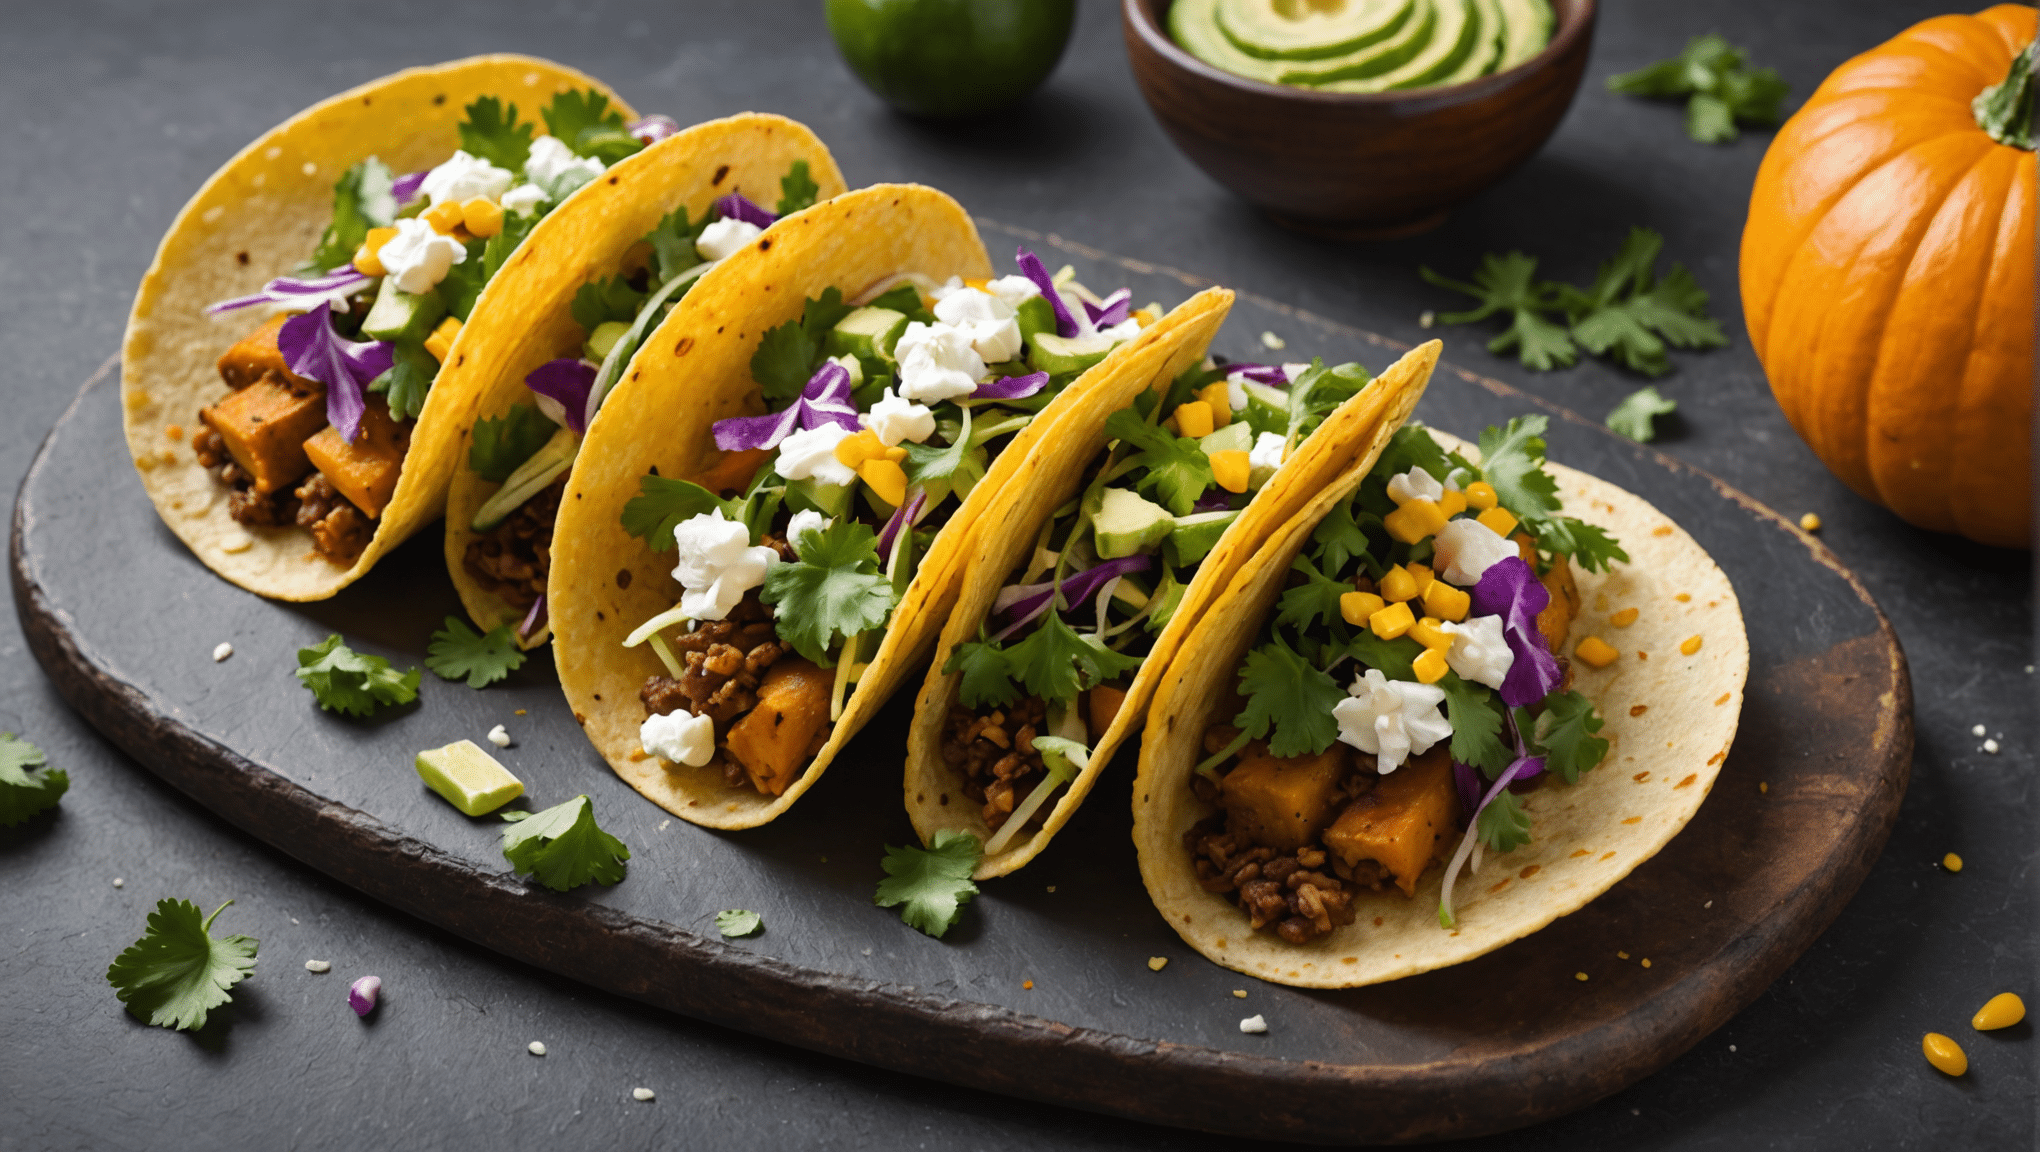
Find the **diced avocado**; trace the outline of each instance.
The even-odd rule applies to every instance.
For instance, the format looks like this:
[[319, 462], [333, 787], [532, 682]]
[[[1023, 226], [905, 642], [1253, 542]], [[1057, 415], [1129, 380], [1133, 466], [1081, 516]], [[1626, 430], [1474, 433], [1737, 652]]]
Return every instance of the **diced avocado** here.
[[836, 485], [824, 483], [812, 477], [788, 481], [786, 488], [786, 504], [794, 510], [815, 510], [829, 517], [840, 517], [848, 509], [857, 485]]
[[590, 333], [583, 346], [584, 357], [598, 364], [603, 362], [617, 343], [630, 329], [631, 324], [621, 321], [612, 320], [601, 323]]
[[1288, 424], [1288, 394], [1280, 389], [1251, 382], [1242, 382], [1249, 404], [1237, 417], [1238, 421], [1248, 424], [1255, 433], [1267, 431], [1285, 432]]
[[443, 747], [419, 752], [415, 758], [415, 768], [426, 785], [467, 816], [482, 816], [524, 793], [523, 783], [471, 740], [462, 740]]
[[1100, 559], [1109, 560], [1129, 556], [1153, 547], [1167, 537], [1174, 526], [1174, 520], [1164, 508], [1126, 489], [1107, 488], [1102, 491], [1099, 508], [1094, 517], [1097, 553]]
[[1207, 456], [1224, 451], [1251, 451], [1254, 432], [1245, 421], [1234, 421], [1201, 438], [1198, 445]]
[[1056, 330], [1056, 316], [1052, 305], [1046, 297], [1037, 295], [1022, 302], [1016, 310], [1016, 322], [1023, 340], [1031, 346], [1036, 335], [1043, 333], [1054, 334]]
[[1034, 336], [1029, 346], [1028, 362], [1034, 369], [1049, 372], [1053, 377], [1079, 373], [1102, 361], [1118, 341], [1101, 334], [1064, 338], [1045, 331]]
[[832, 357], [846, 355], [869, 358], [875, 356], [890, 359], [896, 342], [908, 323], [908, 318], [902, 313], [891, 309], [866, 306], [850, 312], [827, 334], [825, 351]]
[[1199, 562], [1209, 553], [1239, 514], [1239, 510], [1221, 510], [1194, 514], [1173, 518], [1172, 528], [1165, 542], [1167, 560], [1172, 567], [1176, 567]]
[[846, 353], [832, 357], [834, 362], [845, 368], [848, 375], [850, 385], [853, 390], [861, 386], [864, 382], [864, 373], [861, 361], [856, 355]]
[[384, 277], [378, 295], [361, 327], [363, 335], [372, 339], [390, 341], [423, 341], [446, 312], [446, 305], [436, 292], [417, 294], [403, 292], [396, 288], [393, 277]]

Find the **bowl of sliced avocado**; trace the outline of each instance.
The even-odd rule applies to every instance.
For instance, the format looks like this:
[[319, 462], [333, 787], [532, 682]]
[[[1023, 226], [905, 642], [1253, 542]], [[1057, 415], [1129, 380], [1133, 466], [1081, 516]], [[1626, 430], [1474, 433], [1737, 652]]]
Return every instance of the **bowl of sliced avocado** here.
[[1383, 238], [1421, 231], [1442, 221], [1451, 208], [1499, 180], [1536, 153], [1554, 130], [1578, 91], [1592, 39], [1597, 0], [1122, 0], [1122, 25], [1136, 80], [1152, 111], [1179, 148], [1208, 175], [1288, 227], [1337, 238]]

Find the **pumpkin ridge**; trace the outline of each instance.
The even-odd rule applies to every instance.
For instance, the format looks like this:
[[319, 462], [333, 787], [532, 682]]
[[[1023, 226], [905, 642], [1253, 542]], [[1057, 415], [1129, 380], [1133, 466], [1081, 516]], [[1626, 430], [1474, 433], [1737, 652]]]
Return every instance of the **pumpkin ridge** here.
[[[1958, 409], [1953, 435], [1960, 459], [1971, 466], [1955, 472], [1951, 504], [1958, 532], [1986, 544], [2019, 548], [2028, 543], [2031, 530], [2031, 488], [2024, 482], [2004, 483], [2008, 475], [2022, 480], [2030, 474], [2031, 439], [2022, 435], [2004, 437], [2003, 426], [2029, 427], [2032, 419], [2032, 394], [2029, 384], [2033, 330], [2035, 176], [2031, 157], [2013, 157], [2013, 191], [2006, 196], [1994, 239], [1993, 257], [1983, 282], [1971, 351], [1960, 384], [1963, 397], [1982, 391], [1985, 401], [1975, 410]], [[1990, 394], [2008, 378], [2019, 382], [2009, 395], [2011, 412], [1989, 404]]]

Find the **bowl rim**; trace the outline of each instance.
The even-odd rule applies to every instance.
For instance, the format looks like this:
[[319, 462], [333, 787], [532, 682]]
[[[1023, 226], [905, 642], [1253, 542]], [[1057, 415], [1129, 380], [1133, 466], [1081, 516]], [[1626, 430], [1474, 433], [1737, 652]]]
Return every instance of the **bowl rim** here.
[[[1271, 83], [1242, 76], [1213, 66], [1183, 49], [1147, 12], [1149, 1], [1162, 11], [1177, 0], [1121, 0], [1123, 25], [1136, 31], [1147, 48], [1179, 69], [1250, 96], [1274, 96], [1327, 107], [1352, 106], [1391, 106], [1436, 101], [1442, 96], [1473, 99], [1497, 91], [1535, 69], [1544, 68], [1590, 31], [1598, 15], [1599, 0], [1573, 0], [1579, 15], [1570, 21], [1561, 20], [1545, 50], [1509, 69], [1455, 84], [1367, 93], [1325, 92], [1303, 87]], [[1554, 7], [1565, 0], [1552, 0]]]

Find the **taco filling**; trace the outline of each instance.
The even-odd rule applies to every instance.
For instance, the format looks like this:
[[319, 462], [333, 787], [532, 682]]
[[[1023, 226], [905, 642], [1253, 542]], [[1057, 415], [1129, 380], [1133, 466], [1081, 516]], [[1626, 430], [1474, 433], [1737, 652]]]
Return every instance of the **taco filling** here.
[[485, 286], [544, 215], [615, 162], [676, 130], [672, 120], [656, 116], [628, 125], [600, 92], [568, 89], [541, 109], [546, 135], [493, 96], [469, 104], [459, 130], [462, 147], [437, 167], [396, 177], [373, 155], [348, 170], [335, 186], [333, 215], [314, 253], [290, 275], [271, 280], [259, 293], [210, 305], [209, 314], [264, 307], [274, 315], [222, 355], [217, 368], [231, 393], [198, 413], [203, 428], [191, 438], [196, 458], [227, 490], [231, 519], [251, 528], [298, 526], [311, 532], [315, 553], [344, 568], [360, 556], [397, 487], [413, 427], [435, 379]]
[[1051, 797], [1087, 766], [1096, 741], [1110, 727], [1145, 656], [1175, 614], [1197, 569], [1245, 507], [1327, 415], [1368, 385], [1373, 376], [1360, 364], [1227, 365], [1208, 360], [1179, 376], [1164, 393], [1148, 390], [1106, 420], [1107, 445], [1086, 466], [1082, 493], [1042, 523], [1030, 558], [1008, 575], [975, 639], [959, 646], [942, 671], [962, 675], [943, 729], [940, 754], [993, 832], [985, 851], [992, 855], [1046, 818]]
[[1573, 690], [1563, 641], [1580, 606], [1571, 565], [1599, 572], [1628, 554], [1603, 530], [1563, 515], [1554, 480], [1544, 471], [1543, 416], [1520, 418], [1481, 436], [1481, 464], [1442, 448], [1420, 427], [1399, 429], [1363, 482], [1325, 515], [1292, 565], [1279, 605], [1238, 669], [1238, 714], [1204, 731], [1205, 759], [1190, 776], [1190, 788], [1217, 812], [1183, 836], [1200, 887], [1228, 896], [1260, 930], [1298, 945], [1354, 921], [1353, 900], [1363, 891], [1414, 895], [1420, 875], [1433, 866], [1445, 867], [1438, 921], [1451, 928], [1453, 884], [1488, 852], [1505, 853], [1532, 841], [1531, 818], [1517, 798], [1558, 778], [1568, 785], [1599, 764], [1608, 747], [1593, 702]]
[[1125, 288], [1102, 299], [1074, 281], [1068, 267], [1052, 277], [1034, 254], [1021, 249], [1016, 276], [938, 284], [897, 276], [847, 298], [835, 287], [806, 302], [803, 316], [767, 331], [749, 365], [768, 411], [715, 423], [715, 442], [726, 455], [711, 473], [691, 481], [648, 475], [622, 512], [623, 528], [658, 551], [675, 551], [680, 603], [645, 621], [623, 644], [650, 644], [667, 670], [646, 680], [639, 695], [647, 714], [638, 738], [645, 754], [691, 768], [719, 763], [726, 785], [782, 795], [828, 737], [935, 535], [986, 472], [987, 462], [1079, 376], [1161, 316], [1158, 304], [1133, 312]]
[[691, 220], [684, 205], [669, 214], [627, 255], [622, 273], [582, 284], [570, 305], [573, 318], [585, 334], [579, 356], [548, 360], [525, 377], [533, 402], [514, 404], [503, 416], [476, 423], [467, 463], [480, 479], [502, 485], [474, 514], [462, 568], [482, 586], [526, 614], [518, 633], [527, 637], [542, 624], [554, 521], [583, 434], [642, 343], [703, 275], [784, 216], [812, 205], [818, 192], [805, 159], [790, 165], [774, 210], [767, 210], [735, 191], [718, 199], [699, 220]]

